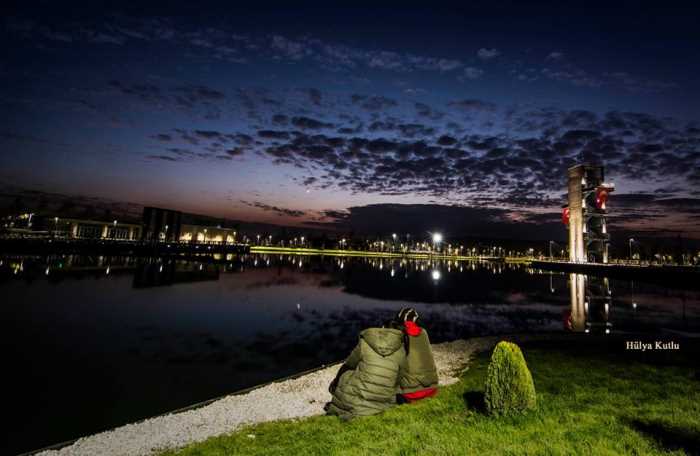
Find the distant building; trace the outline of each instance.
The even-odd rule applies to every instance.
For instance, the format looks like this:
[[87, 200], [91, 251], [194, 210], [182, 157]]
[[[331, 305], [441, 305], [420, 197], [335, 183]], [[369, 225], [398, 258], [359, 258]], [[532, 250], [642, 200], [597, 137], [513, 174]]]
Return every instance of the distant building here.
[[121, 240], [138, 240], [141, 236], [141, 225], [137, 224], [120, 222], [116, 220], [88, 220], [27, 213], [12, 217], [6, 218], [3, 227], [6, 234], [10, 236], [33, 237], [48, 237], [70, 239], [98, 239]]
[[182, 226], [179, 242], [213, 243], [222, 243], [231, 244], [237, 242], [237, 230], [230, 228], [226, 228], [219, 226], [192, 225], [188, 224]]
[[179, 211], [152, 207], [144, 207], [141, 223], [125, 223], [118, 220], [97, 220], [70, 218], [44, 214], [24, 213], [0, 218], [0, 236], [14, 238], [98, 239], [154, 242], [189, 243], [232, 244], [239, 242], [237, 229], [232, 227], [229, 222], [210, 217], [184, 214]]
[[[180, 242], [230, 244], [235, 243], [237, 234], [235, 229], [215, 224], [215, 220], [208, 217], [188, 215], [173, 210], [151, 207], [145, 207], [143, 213], [143, 240], [154, 242]], [[183, 223], [184, 219], [191, 223]]]
[[143, 223], [142, 240], [153, 242], [176, 242], [180, 240], [181, 227], [182, 221], [182, 214], [180, 211], [151, 207], [144, 207], [142, 221]]

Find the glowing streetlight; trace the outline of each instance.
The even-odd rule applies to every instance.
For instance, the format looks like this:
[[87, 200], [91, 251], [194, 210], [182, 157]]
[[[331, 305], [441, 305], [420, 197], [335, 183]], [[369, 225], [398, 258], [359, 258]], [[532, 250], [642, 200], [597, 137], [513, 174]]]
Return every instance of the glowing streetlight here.
[[434, 244], [438, 244], [442, 242], [443, 238], [442, 234], [437, 232], [435, 233], [433, 233], [432, 239]]
[[632, 258], [632, 244], [636, 241], [632, 238], [630, 238], [629, 241], [629, 259], [631, 262]]

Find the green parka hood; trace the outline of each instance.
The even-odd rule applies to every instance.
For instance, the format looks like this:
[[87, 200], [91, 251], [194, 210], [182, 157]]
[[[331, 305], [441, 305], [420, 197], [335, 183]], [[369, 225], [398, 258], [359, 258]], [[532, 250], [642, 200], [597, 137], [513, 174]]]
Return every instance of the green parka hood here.
[[364, 340], [376, 353], [382, 356], [388, 356], [400, 349], [403, 349], [403, 334], [401, 330], [389, 328], [368, 328], [360, 333], [360, 338]]
[[340, 368], [336, 377], [329, 388], [333, 398], [326, 411], [331, 414], [346, 418], [377, 414], [395, 405], [400, 372], [405, 364], [406, 360], [403, 331], [391, 328], [375, 328], [363, 330], [359, 336], [359, 342]]

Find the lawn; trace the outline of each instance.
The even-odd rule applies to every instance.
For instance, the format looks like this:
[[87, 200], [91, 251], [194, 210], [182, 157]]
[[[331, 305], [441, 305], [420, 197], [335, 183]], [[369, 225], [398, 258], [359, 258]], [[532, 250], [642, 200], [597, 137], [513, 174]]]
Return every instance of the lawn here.
[[273, 422], [251, 426], [228, 435], [217, 437], [164, 455], [376, 455], [430, 455], [501, 454], [505, 455], [554, 454], [616, 455], [621, 454], [700, 454], [700, 383], [696, 366], [691, 361], [655, 360], [653, 364], [621, 353], [601, 355], [601, 349], [582, 344], [566, 348], [541, 344], [521, 346], [532, 373], [537, 391], [538, 409], [521, 416], [496, 418], [485, 415], [483, 408], [483, 392], [489, 353], [476, 358], [459, 383], [442, 389], [437, 397], [416, 404], [400, 406], [378, 416], [360, 418], [344, 423], [337, 418], [322, 416], [297, 421]]

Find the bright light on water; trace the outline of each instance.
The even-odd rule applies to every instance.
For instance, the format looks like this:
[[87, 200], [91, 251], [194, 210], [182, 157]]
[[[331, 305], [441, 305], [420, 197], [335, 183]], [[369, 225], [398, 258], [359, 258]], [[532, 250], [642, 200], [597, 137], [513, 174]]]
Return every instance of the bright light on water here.
[[431, 274], [432, 279], [435, 281], [436, 281], [440, 280], [441, 276], [441, 274], [439, 270], [433, 270]]

